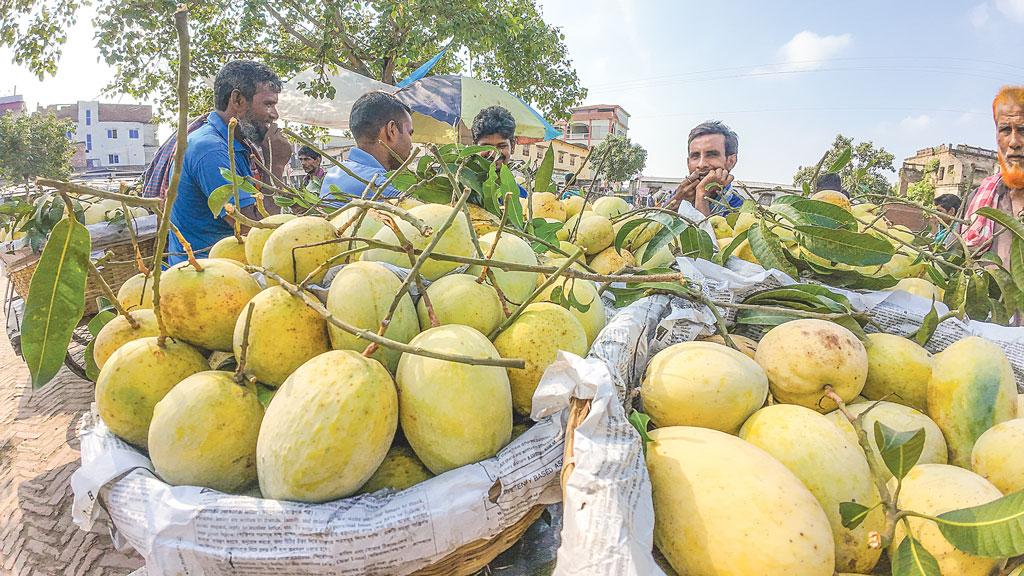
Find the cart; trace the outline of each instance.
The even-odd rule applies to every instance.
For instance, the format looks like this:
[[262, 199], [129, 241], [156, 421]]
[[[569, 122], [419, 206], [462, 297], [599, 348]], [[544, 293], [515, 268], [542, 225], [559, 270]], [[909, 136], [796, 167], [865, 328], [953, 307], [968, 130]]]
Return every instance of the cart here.
[[[135, 245], [136, 241], [143, 259], [151, 265], [158, 222], [153, 214], [131, 221], [135, 231], [134, 238], [126, 222], [111, 223], [107, 222], [87, 226], [92, 240], [92, 258], [105, 281], [116, 292], [126, 280], [137, 273]], [[31, 279], [41, 255], [27, 246], [18, 247], [8, 244], [0, 253], [0, 260], [8, 281], [4, 295], [4, 310], [7, 321], [6, 330], [13, 349], [21, 357], [21, 327], [24, 314], [24, 299], [28, 294]], [[74, 330], [64, 362], [68, 369], [81, 378], [86, 379], [84, 350], [92, 338], [87, 327], [89, 320], [99, 312], [98, 298], [103, 295], [95, 278], [90, 277], [87, 283], [85, 309], [82, 319]]]

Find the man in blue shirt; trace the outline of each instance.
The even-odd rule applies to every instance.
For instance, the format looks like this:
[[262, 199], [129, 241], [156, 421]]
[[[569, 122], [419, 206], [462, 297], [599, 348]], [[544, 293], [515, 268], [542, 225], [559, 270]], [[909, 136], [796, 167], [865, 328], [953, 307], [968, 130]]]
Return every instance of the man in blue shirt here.
[[734, 178], [731, 171], [737, 163], [738, 149], [738, 136], [721, 121], [708, 121], [700, 124], [689, 132], [687, 163], [689, 174], [679, 185], [674, 194], [664, 207], [671, 210], [678, 210], [682, 201], [686, 201], [706, 216], [726, 213], [741, 206], [744, 199], [731, 188]]
[[[389, 93], [376, 91], [362, 95], [353, 105], [349, 120], [349, 127], [357, 146], [352, 148], [343, 164], [349, 173], [336, 166], [329, 170], [323, 180], [320, 197], [337, 201], [329, 204], [344, 204], [346, 196], [360, 197], [373, 195], [373, 191], [368, 189], [367, 183], [382, 184], [386, 179], [386, 172], [398, 169], [411, 154], [413, 128], [410, 108]], [[392, 186], [388, 186], [382, 193], [382, 197], [393, 197], [399, 195], [399, 191]], [[332, 193], [332, 186], [336, 187], [339, 196]]]
[[[233, 221], [222, 211], [216, 219], [208, 208], [208, 199], [213, 191], [228, 183], [220, 171], [230, 167], [227, 123], [234, 117], [238, 123], [230, 148], [234, 154], [236, 174], [253, 177], [254, 172], [248, 157], [262, 145], [277, 116], [276, 105], [282, 85], [276, 74], [263, 64], [242, 60], [225, 63], [214, 80], [215, 110], [209, 114], [206, 123], [189, 134], [177, 197], [171, 212], [170, 220], [178, 228], [197, 256], [204, 257], [212, 245], [233, 233]], [[185, 260], [184, 248], [172, 231], [168, 239], [168, 263], [172, 265]], [[253, 219], [260, 218], [254, 207], [254, 198], [247, 193], [239, 192], [239, 204], [242, 213]]]

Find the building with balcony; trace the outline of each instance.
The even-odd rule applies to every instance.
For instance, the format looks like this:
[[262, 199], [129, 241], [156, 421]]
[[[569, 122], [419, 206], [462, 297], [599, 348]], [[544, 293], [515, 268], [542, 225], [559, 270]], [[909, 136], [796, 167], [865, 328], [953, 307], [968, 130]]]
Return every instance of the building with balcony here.
[[[511, 161], [520, 161], [532, 169], [539, 165], [550, 146], [554, 148], [554, 165], [551, 179], [557, 184], [563, 184], [566, 174], [576, 174], [587, 156], [589, 149], [585, 146], [568, 142], [558, 139], [547, 141], [531, 141], [524, 139], [520, 139], [511, 154]], [[592, 172], [588, 164], [579, 172], [578, 181], [590, 181]]]
[[54, 114], [59, 118], [66, 118], [75, 122], [75, 130], [67, 136], [74, 142], [84, 145], [84, 171], [130, 172], [141, 171], [152, 159], [159, 145], [157, 138], [157, 124], [154, 120], [152, 107], [148, 105], [124, 104], [107, 104], [94, 101], [79, 101], [74, 104], [59, 104], [40, 108], [41, 112]]
[[906, 195], [908, 186], [922, 179], [930, 162], [937, 162], [938, 166], [934, 175], [935, 181], [935, 196], [948, 193], [964, 197], [977, 187], [983, 179], [995, 173], [998, 162], [998, 155], [996, 151], [978, 147], [961, 144], [954, 146], [950, 143], [918, 150], [915, 155], [905, 159], [899, 171], [899, 194]]
[[567, 143], [593, 147], [598, 145], [611, 135], [626, 136], [628, 131], [629, 114], [621, 106], [612, 104], [598, 104], [573, 108], [570, 120], [561, 122], [556, 126], [564, 132], [564, 138]]

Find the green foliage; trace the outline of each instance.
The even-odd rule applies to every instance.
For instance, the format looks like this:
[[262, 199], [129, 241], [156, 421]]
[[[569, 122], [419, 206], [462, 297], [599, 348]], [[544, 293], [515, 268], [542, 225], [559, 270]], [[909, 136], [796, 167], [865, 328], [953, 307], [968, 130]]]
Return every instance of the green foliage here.
[[611, 135], [595, 149], [593, 157], [599, 161], [606, 153], [610, 155], [604, 163], [603, 176], [608, 180], [614, 182], [630, 181], [641, 172], [646, 164], [647, 152], [641, 145], [631, 142], [627, 136]]
[[930, 206], [934, 200], [936, 187], [935, 185], [936, 175], [939, 165], [939, 160], [936, 158], [929, 161], [924, 168], [922, 179], [907, 186], [907, 198], [926, 206]]
[[[335, 0], [306, 5], [297, 2], [219, 1], [188, 3], [192, 38], [192, 115], [212, 108], [212, 93], [206, 82], [224, 62], [237, 57], [262, 60], [286, 78], [311, 66], [321, 76], [301, 88], [313, 96], [326, 97], [334, 90], [325, 78], [340, 66], [392, 84], [438, 53], [450, 37], [452, 44], [433, 72], [455, 73], [468, 68], [474, 76], [505, 88], [554, 118], [568, 117], [568, 109], [582, 101], [586, 94], [568, 56], [561, 31], [544, 21], [536, 0], [464, 0], [456, 2], [381, 0], [358, 2]], [[169, 117], [177, 108], [173, 90], [177, 65], [177, 44], [171, 19], [176, 3], [169, 0], [104, 0], [97, 5], [96, 44], [105, 62], [114, 68], [115, 76], [109, 89], [142, 99], [156, 99], [162, 117]], [[67, 32], [80, 15], [83, 4], [76, 0], [45, 0], [36, 3], [16, 2], [13, 8], [0, 12], [0, 45], [12, 47], [15, 60], [41, 77], [54, 73]]]
[[[888, 171], [894, 171], [894, 156], [883, 148], [877, 147], [870, 141], [854, 144], [852, 138], [837, 134], [822, 166], [821, 174], [827, 173], [829, 168], [843, 163], [839, 162], [847, 149], [851, 149], [851, 160], [838, 171], [841, 177], [843, 186], [853, 196], [868, 194], [888, 194], [891, 189], [891, 185], [884, 173]], [[817, 163], [807, 166], [801, 166], [794, 175], [792, 183], [796, 186], [807, 186], [807, 190], [813, 188], [813, 178]]]
[[628, 418], [629, 423], [635, 428], [641, 437], [642, 448], [645, 455], [646, 455], [646, 447], [647, 443], [652, 441], [648, 431], [651, 420], [649, 416], [644, 413], [634, 410], [630, 414]]
[[956, 510], [940, 514], [936, 521], [940, 530], [947, 540], [959, 549], [978, 556], [1001, 558], [1024, 554], [1024, 491], [1007, 495], [991, 502], [970, 508]]
[[922, 428], [915, 431], [908, 431], [900, 432], [890, 428], [881, 422], [876, 420], [874, 428], [875, 441], [883, 461], [889, 471], [897, 479], [902, 480], [919, 459], [924, 447], [925, 437], [925, 430]]
[[[71, 174], [70, 160], [74, 152], [74, 146], [66, 134], [76, 128], [69, 119], [58, 119], [52, 114], [36, 114], [16, 116], [9, 114], [0, 114], [0, 180], [21, 184], [26, 184], [41, 176], [58, 179], [68, 179]], [[2, 16], [0, 16], [0, 30], [2, 30]]]
[[926, 550], [920, 542], [908, 534], [897, 548], [894, 558], [891, 559], [892, 571], [893, 576], [941, 576], [937, 560]]
[[91, 240], [88, 230], [76, 220], [64, 217], [54, 228], [44, 248], [31, 282], [29, 294], [26, 301], [22, 337], [22, 351], [29, 368], [34, 389], [41, 387], [51, 380], [60, 369], [74, 329], [82, 317], [85, 304], [85, 290], [91, 246]]

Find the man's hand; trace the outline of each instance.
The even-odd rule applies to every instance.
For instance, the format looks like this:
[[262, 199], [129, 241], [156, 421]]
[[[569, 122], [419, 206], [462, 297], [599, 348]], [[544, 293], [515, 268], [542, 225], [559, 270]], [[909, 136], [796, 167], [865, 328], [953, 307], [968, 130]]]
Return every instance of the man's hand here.
[[703, 215], [710, 215], [711, 209], [713, 202], [721, 198], [723, 190], [733, 182], [734, 178], [726, 169], [718, 168], [710, 171], [700, 180], [696, 187], [696, 196], [694, 205]]
[[691, 173], [679, 184], [673, 194], [663, 206], [663, 208], [674, 211], [678, 209], [683, 199], [693, 204], [696, 198], [696, 189], [700, 179], [698, 173]]

